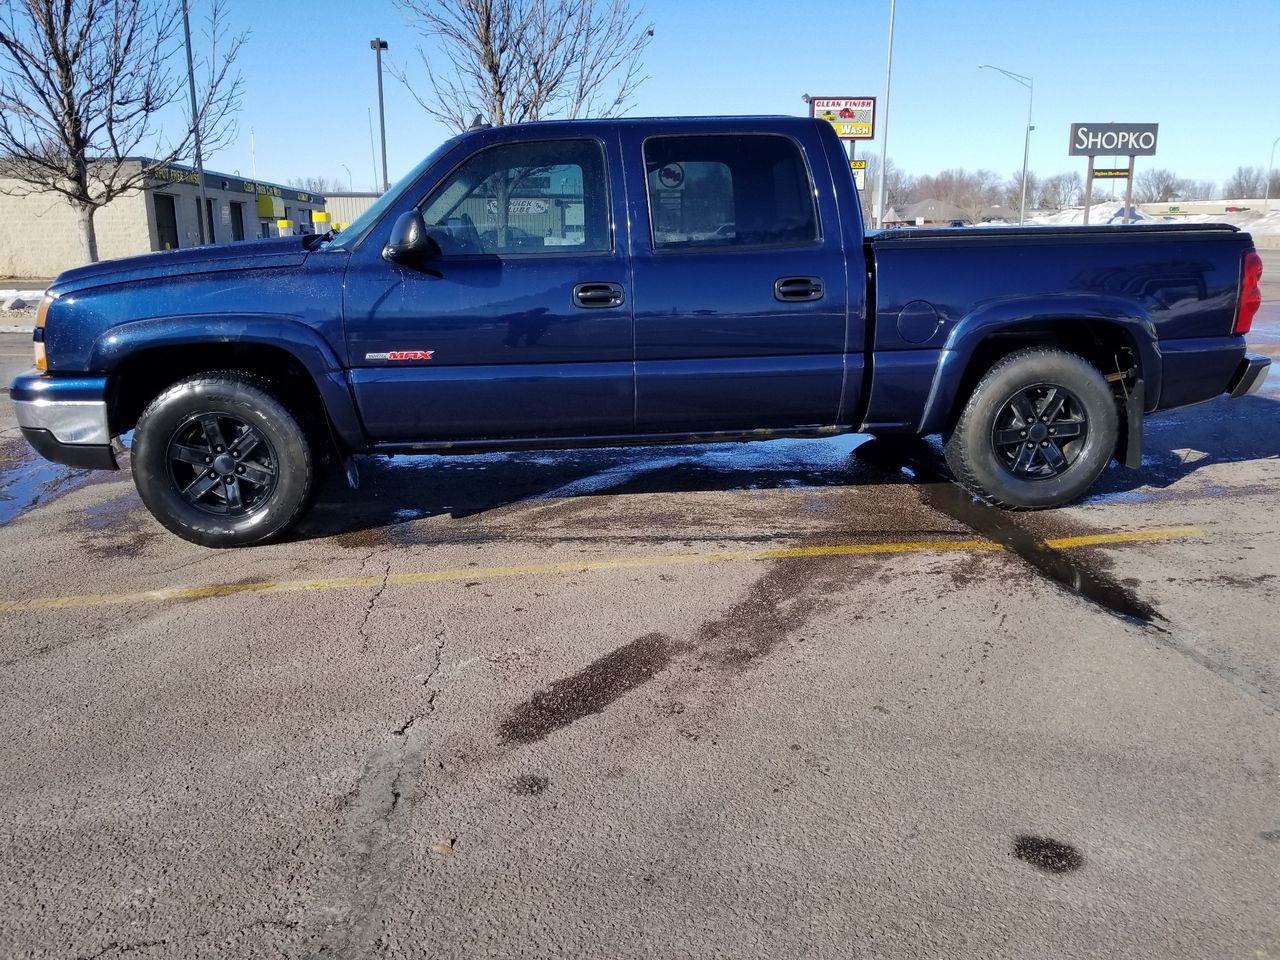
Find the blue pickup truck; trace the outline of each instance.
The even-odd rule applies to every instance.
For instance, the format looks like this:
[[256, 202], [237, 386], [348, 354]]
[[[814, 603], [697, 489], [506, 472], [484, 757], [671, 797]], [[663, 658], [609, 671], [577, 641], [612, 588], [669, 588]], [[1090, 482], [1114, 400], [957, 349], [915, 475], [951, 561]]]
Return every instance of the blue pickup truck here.
[[75, 268], [57, 278], [39, 309], [34, 341], [38, 369], [15, 380], [10, 391], [25, 438], [46, 458], [81, 467], [116, 469], [120, 435], [132, 429], [131, 466], [141, 498], [160, 522], [183, 538], [209, 546], [252, 545], [282, 534], [309, 509], [321, 462], [347, 463], [353, 454], [438, 453], [872, 433], [945, 436], [945, 456], [957, 480], [975, 495], [1010, 509], [1061, 505], [1083, 494], [1113, 457], [1138, 467], [1145, 413], [1258, 389], [1270, 361], [1246, 354], [1245, 337], [1260, 301], [1261, 262], [1247, 233], [1219, 225], [866, 231], [843, 147], [828, 123], [775, 117], [548, 122], [472, 130], [442, 145], [341, 233], [185, 249]]

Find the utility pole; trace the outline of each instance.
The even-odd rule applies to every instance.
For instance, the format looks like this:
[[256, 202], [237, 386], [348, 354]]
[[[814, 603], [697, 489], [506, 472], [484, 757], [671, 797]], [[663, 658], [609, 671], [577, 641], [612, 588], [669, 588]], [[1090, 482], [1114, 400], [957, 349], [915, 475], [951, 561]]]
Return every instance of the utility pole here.
[[1030, 134], [1034, 128], [1032, 124], [1032, 111], [1034, 88], [1033, 78], [1021, 75], [1005, 69], [987, 64], [980, 64], [979, 69], [987, 68], [993, 69], [1020, 84], [1028, 89], [1028, 110], [1024, 141], [1024, 155], [1020, 212], [1020, 224], [1025, 223], [1026, 215], [1026, 202], [1028, 179], [1029, 145]]
[[378, 179], [377, 170], [376, 149], [371, 116], [371, 108], [367, 108], [367, 117], [370, 140], [371, 156], [371, 162], [373, 173], [372, 184], [375, 191], [377, 190]]
[[[181, 4], [185, 39], [194, 141], [194, 157], [199, 193], [198, 238], [199, 244], [204, 245], [206, 241], [205, 223], [209, 210], [205, 187], [200, 126], [200, 119], [198, 113], [191, 38], [187, 0], [183, 0]], [[213, 226], [211, 221], [208, 228], [211, 243]]]
[[370, 48], [375, 51], [377, 67], [378, 97], [379, 106], [381, 137], [382, 171], [382, 190], [384, 194], [389, 188], [389, 184], [386, 149], [386, 135], [383, 90], [382, 61], [382, 51], [388, 50], [388, 43], [380, 38], [376, 38], [370, 41]]
[[875, 215], [875, 225], [883, 228], [883, 218], [886, 190], [887, 145], [890, 91], [894, 25], [896, 0], [890, 0], [890, 8], [888, 38], [888, 48], [886, 64], [885, 90], [882, 114], [880, 122], [881, 132], [880, 167], [878, 173], [878, 185]]
[[1273, 142], [1266, 173], [1266, 181], [1264, 195], [1264, 214], [1269, 213], [1270, 186], [1272, 171], [1274, 167], [1275, 156], [1277, 144], [1280, 144], [1280, 137], [1277, 137]]

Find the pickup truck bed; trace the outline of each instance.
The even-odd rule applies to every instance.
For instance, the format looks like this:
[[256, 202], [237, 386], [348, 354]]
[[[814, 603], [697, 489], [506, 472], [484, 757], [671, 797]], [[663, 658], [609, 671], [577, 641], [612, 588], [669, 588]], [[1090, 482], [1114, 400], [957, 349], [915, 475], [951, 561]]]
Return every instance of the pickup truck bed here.
[[[1208, 400], [1222, 392], [1244, 360], [1245, 340], [1234, 333], [1241, 254], [1253, 247], [1247, 236], [1231, 225], [1162, 224], [1158, 225], [909, 229], [869, 233], [867, 244], [870, 271], [875, 280], [875, 319], [869, 352], [875, 357], [880, 378], [863, 425], [868, 430], [904, 430], [926, 434], [941, 432], [974, 353], [989, 337], [1016, 338], [1038, 327], [1084, 328], [1096, 334], [1123, 335], [1125, 345], [1142, 372], [1147, 412]], [[891, 384], [918, 384], [926, 378], [932, 387], [923, 399], [915, 389], [904, 404]], [[1221, 244], [1222, 256], [1205, 258], [1211, 244]], [[928, 339], [920, 340], [935, 315], [938, 323]], [[994, 261], [1006, 268], [992, 271]]]

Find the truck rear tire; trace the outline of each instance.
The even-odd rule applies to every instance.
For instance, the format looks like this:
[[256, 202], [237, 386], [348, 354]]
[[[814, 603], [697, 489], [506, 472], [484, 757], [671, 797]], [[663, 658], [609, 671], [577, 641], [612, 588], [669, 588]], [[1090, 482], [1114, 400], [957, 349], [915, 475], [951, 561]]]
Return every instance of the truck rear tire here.
[[133, 478], [144, 504], [162, 525], [190, 542], [209, 547], [236, 547], [265, 543], [292, 527], [310, 506], [315, 483], [313, 449], [298, 418], [271, 391], [265, 380], [244, 372], [220, 371], [196, 375], [170, 386], [150, 403], [137, 422], [131, 454]]
[[1115, 397], [1100, 371], [1078, 356], [1062, 349], [1035, 347], [1015, 351], [995, 364], [981, 379], [944, 444], [945, 457], [957, 481], [978, 498], [1009, 509], [1038, 509], [1063, 505], [1085, 494], [1111, 459], [1118, 441], [1119, 419]]

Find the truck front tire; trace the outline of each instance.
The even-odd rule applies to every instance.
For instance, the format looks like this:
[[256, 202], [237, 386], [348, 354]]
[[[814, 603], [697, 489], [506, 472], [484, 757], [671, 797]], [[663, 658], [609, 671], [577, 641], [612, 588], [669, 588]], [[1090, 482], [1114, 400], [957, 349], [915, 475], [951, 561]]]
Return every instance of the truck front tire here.
[[188, 541], [208, 547], [236, 547], [264, 543], [282, 534], [296, 523], [309, 508], [315, 484], [312, 447], [298, 418], [274, 395], [265, 381], [244, 372], [220, 371], [197, 375], [170, 386], [150, 403], [137, 422], [131, 454], [133, 478], [144, 504], [166, 528]]
[[1100, 372], [1079, 356], [1061, 349], [1037, 347], [1018, 350], [996, 363], [981, 379], [944, 444], [945, 457], [957, 481], [976, 496], [997, 506], [1014, 509], [1038, 509], [1063, 505], [1077, 499], [1089, 489], [1111, 459], [1118, 441], [1119, 420], [1116, 398]]

